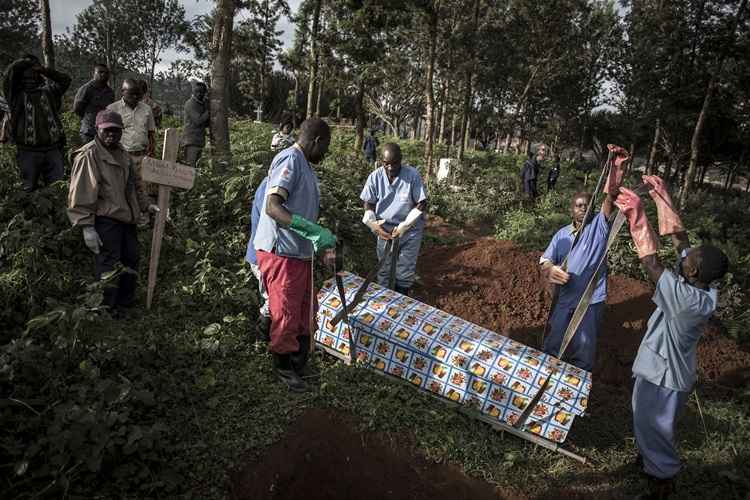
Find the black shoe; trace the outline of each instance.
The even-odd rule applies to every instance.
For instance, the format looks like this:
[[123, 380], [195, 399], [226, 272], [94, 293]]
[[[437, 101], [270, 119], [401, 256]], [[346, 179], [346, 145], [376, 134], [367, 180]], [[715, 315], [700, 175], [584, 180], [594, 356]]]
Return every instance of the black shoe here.
[[409, 296], [410, 292], [410, 287], [408, 288], [398, 287], [400, 286], [395, 286], [395, 290], [396, 292], [406, 296]]
[[306, 392], [307, 386], [303, 379], [292, 369], [291, 362], [289, 354], [278, 354], [272, 353], [274, 365], [274, 371], [279, 380], [285, 384], [292, 392]]
[[270, 317], [264, 316], [260, 316], [256, 324], [256, 339], [261, 342], [270, 342], [270, 331], [271, 321]]
[[309, 360], [310, 344], [311, 339], [310, 336], [298, 336], [297, 339], [299, 343], [299, 350], [295, 353], [290, 354], [290, 359], [292, 368], [296, 374], [305, 379], [318, 377], [320, 375], [308, 365]]

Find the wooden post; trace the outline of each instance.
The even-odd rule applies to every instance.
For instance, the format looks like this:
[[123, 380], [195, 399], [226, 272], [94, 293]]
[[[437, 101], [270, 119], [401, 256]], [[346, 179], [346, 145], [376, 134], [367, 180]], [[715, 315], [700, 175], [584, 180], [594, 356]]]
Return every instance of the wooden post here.
[[191, 189], [194, 182], [195, 170], [196, 169], [176, 163], [179, 146], [179, 139], [177, 129], [170, 128], [165, 130], [164, 138], [163, 157], [162, 161], [147, 157], [143, 158], [142, 169], [143, 181], [158, 184], [158, 204], [160, 211], [157, 215], [153, 231], [149, 266], [147, 296], [147, 309], [151, 308], [156, 281], [159, 259], [166, 220], [168, 213], [172, 186], [187, 189]]

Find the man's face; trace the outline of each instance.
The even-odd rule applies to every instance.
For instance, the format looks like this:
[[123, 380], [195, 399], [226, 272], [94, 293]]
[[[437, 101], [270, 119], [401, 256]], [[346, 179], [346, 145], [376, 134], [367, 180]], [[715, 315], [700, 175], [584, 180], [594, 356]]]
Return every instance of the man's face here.
[[574, 199], [572, 205], [572, 209], [574, 221], [579, 224], [583, 221], [590, 201], [588, 197], [584, 196], [581, 196]]
[[200, 86], [196, 86], [193, 92], [194, 97], [200, 102], [204, 100], [207, 93], [207, 90], [205, 86], [199, 85]]
[[307, 158], [311, 163], [316, 164], [323, 160], [328, 151], [331, 142], [330, 133], [325, 136], [316, 138], [311, 149], [308, 153], [308, 157]]
[[96, 67], [94, 71], [93, 78], [97, 83], [102, 84], [106, 84], [109, 79], [109, 70], [106, 68]]
[[281, 129], [284, 134], [290, 134], [292, 130], [292, 128], [291, 124], [286, 123]]
[[389, 177], [395, 177], [399, 174], [401, 166], [401, 155], [397, 152], [390, 149], [385, 149], [383, 153], [383, 165], [385, 170]]
[[110, 127], [106, 128], [97, 128], [97, 135], [99, 139], [106, 148], [112, 148], [116, 146], [119, 142], [121, 138], [122, 134], [122, 129], [118, 127]]
[[136, 86], [131, 86], [124, 84], [121, 89], [122, 99], [127, 105], [131, 107], [135, 107], [139, 101], [141, 97], [141, 93], [140, 89]]

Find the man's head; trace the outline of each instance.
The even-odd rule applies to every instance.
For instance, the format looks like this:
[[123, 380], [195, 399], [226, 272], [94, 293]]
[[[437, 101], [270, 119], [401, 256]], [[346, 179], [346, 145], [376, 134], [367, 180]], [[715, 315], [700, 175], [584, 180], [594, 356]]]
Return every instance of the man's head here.
[[681, 265], [681, 273], [686, 280], [694, 285], [707, 288], [710, 283], [723, 277], [728, 271], [729, 262], [727, 257], [722, 250], [712, 245], [701, 245], [701, 246], [690, 248], [686, 256]]
[[375, 136], [376, 133], [376, 129], [371, 129], [369, 132], [371, 136]]
[[297, 142], [302, 149], [308, 161], [314, 164], [319, 163], [325, 156], [331, 143], [331, 135], [329, 126], [324, 120], [317, 118], [311, 118], [306, 120], [301, 124], [299, 138]]
[[528, 159], [533, 159], [535, 155], [535, 152], [533, 150], [529, 150], [527, 154]]
[[291, 133], [293, 129], [293, 124], [289, 121], [285, 121], [281, 126], [281, 130], [284, 134], [288, 134], [287, 135]]
[[591, 193], [580, 191], [575, 194], [572, 199], [571, 208], [572, 216], [575, 224], [577, 225], [582, 223], [584, 219], [587, 210], [592, 198]]
[[401, 167], [402, 155], [401, 150], [399, 145], [395, 143], [387, 143], [383, 146], [382, 153], [382, 162], [389, 177], [394, 177], [398, 176]]
[[109, 69], [106, 65], [102, 64], [97, 64], [94, 66], [93, 77], [94, 81], [101, 85], [106, 85], [109, 79], [110, 74]]
[[40, 86], [44, 81], [41, 74], [42, 68], [41, 64], [38, 58], [31, 54], [27, 54], [22, 58], [28, 61], [28, 65], [22, 75], [22, 81], [23, 87], [27, 90], [32, 90]]
[[123, 122], [120, 114], [111, 110], [104, 109], [97, 114], [95, 123], [97, 131], [97, 137], [104, 146], [109, 149], [113, 149], [117, 147], [122, 135]]
[[202, 103], [205, 98], [207, 93], [207, 87], [205, 83], [197, 81], [191, 83], [192, 89], [192, 94], [195, 99]]
[[122, 98], [125, 103], [133, 109], [138, 103], [142, 96], [141, 86], [134, 79], [128, 78], [123, 81], [121, 89]]

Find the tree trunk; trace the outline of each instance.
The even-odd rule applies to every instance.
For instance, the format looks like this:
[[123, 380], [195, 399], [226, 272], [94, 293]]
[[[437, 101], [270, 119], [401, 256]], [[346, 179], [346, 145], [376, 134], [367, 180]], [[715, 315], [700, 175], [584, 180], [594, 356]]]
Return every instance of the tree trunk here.
[[315, 104], [315, 86], [317, 82], [318, 76], [319, 53], [318, 48], [318, 35], [322, 0], [316, 0], [314, 8], [310, 47], [309, 70], [309, 80], [307, 102], [306, 118], [312, 118]]
[[448, 84], [446, 79], [443, 83], [443, 87], [441, 107], [440, 125], [439, 127], [438, 142], [441, 144], [445, 144], [445, 136], [446, 116], [448, 112], [448, 104], [447, 100], [448, 94]]
[[425, 139], [424, 161], [427, 171], [427, 182], [430, 183], [433, 179], [434, 175], [433, 162], [433, 140], [435, 124], [435, 100], [433, 84], [436, 54], [437, 36], [437, 28], [440, 5], [439, 0], [437, 0], [429, 8], [429, 33], [428, 62], [425, 86], [426, 112]]
[[42, 16], [42, 32], [41, 37], [43, 57], [45, 66], [54, 69], [55, 65], [54, 49], [52, 37], [51, 22], [49, 0], [40, 0], [40, 8]]
[[228, 105], [229, 93], [227, 76], [230, 70], [234, 9], [234, 0], [217, 0], [211, 47], [212, 58], [210, 72], [211, 83], [210, 102], [210, 133], [212, 146], [213, 158], [226, 166], [231, 160], [228, 119]]
[[321, 79], [317, 87], [317, 95], [316, 100], [315, 115], [320, 117], [321, 113], [321, 104], [323, 88], [323, 81], [322, 76], [321, 74]]
[[658, 117], [656, 120], [656, 127], [654, 127], [654, 139], [651, 145], [651, 151], [648, 156], [648, 160], [646, 163], [646, 174], [649, 175], [653, 174], [656, 168], [656, 152], [659, 146], [659, 142], [661, 138], [661, 121]]
[[364, 132], [365, 122], [364, 100], [365, 88], [364, 81], [360, 80], [356, 97], [356, 131], [355, 146], [356, 154], [362, 154], [362, 148]]
[[734, 17], [729, 36], [729, 40], [723, 45], [723, 49], [718, 59], [715, 70], [712, 74], [706, 90], [702, 108], [696, 123], [691, 141], [691, 150], [690, 159], [687, 172], [679, 194], [679, 203], [680, 209], [685, 209], [692, 187], [696, 173], [697, 163], [700, 156], [702, 134], [716, 87], [717, 87], [720, 79], [724, 64], [725, 59], [729, 51], [734, 45], [735, 34], [739, 21], [743, 14], [749, 0], [742, 0]]

